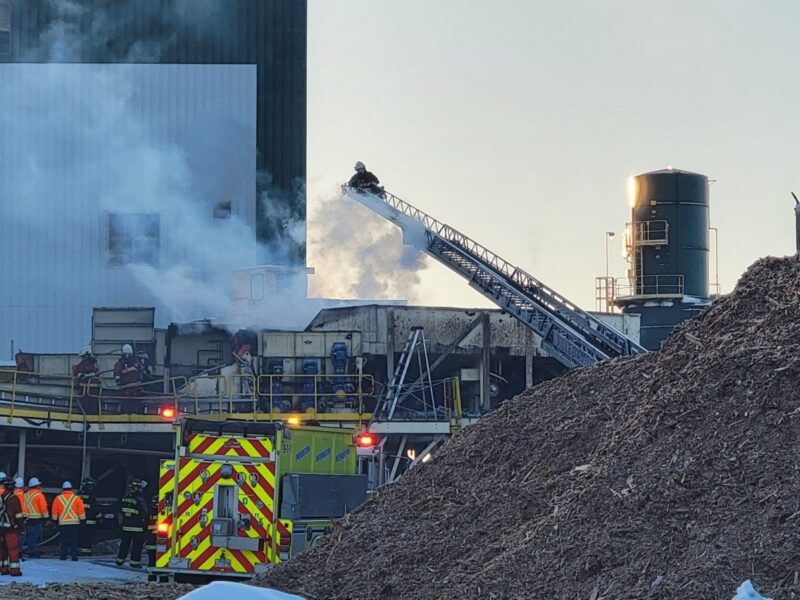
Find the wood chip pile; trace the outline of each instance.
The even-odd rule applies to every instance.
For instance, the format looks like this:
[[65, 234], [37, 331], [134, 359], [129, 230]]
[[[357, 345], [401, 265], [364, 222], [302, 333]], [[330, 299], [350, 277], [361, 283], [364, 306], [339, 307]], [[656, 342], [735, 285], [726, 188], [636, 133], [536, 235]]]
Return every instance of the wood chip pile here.
[[676, 330], [660, 352], [579, 369], [527, 392], [454, 437], [429, 463], [411, 471], [343, 521], [313, 549], [262, 576], [258, 582], [320, 600], [385, 599], [552, 599], [623, 600], [691, 598], [715, 600], [731, 598], [742, 580], [752, 579], [761, 593], [778, 599], [800, 595], [800, 259], [761, 259], [745, 273], [734, 292]]
[[18, 600], [173, 600], [186, 594], [194, 588], [188, 585], [172, 584], [141, 583], [117, 584], [99, 582], [95, 583], [70, 584], [60, 585], [52, 584], [42, 587], [26, 584], [12, 584], [0, 587], [0, 597]]

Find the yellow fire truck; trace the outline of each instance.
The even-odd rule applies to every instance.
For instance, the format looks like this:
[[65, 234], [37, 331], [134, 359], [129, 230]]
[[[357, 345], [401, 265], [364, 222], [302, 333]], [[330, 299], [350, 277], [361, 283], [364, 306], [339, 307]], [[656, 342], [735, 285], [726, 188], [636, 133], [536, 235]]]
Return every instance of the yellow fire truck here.
[[187, 579], [192, 576], [251, 577], [307, 548], [330, 527], [332, 520], [356, 508], [366, 497], [366, 476], [356, 474], [356, 449], [353, 430], [308, 426], [291, 427], [278, 423], [215, 422], [186, 419], [176, 422], [177, 438], [175, 459], [161, 461], [159, 482], [156, 565], [151, 571], [152, 578]]

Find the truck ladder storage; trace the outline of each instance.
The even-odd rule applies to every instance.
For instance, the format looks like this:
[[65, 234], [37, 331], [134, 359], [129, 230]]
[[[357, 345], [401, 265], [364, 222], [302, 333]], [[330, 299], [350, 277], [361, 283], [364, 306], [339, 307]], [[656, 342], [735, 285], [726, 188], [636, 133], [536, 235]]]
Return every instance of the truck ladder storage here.
[[530, 328], [541, 338], [544, 349], [568, 368], [589, 365], [611, 357], [632, 355], [645, 352], [644, 348], [620, 332], [589, 314], [523, 270], [513, 265], [470, 238], [388, 192], [379, 195], [342, 186], [344, 194], [394, 223], [403, 230], [405, 242], [429, 254], [469, 281], [470, 285]]

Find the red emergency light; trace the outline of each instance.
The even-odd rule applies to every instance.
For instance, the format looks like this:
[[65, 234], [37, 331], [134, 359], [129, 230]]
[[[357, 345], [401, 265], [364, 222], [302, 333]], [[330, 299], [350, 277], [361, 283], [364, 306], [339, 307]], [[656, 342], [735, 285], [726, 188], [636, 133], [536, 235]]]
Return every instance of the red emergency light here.
[[356, 441], [358, 445], [363, 448], [368, 448], [374, 446], [376, 441], [375, 437], [369, 433], [363, 433], [358, 435]]
[[176, 409], [171, 406], [164, 406], [159, 409], [160, 414], [163, 418], [171, 420], [175, 418], [176, 414]]
[[157, 530], [158, 534], [167, 535], [169, 532], [169, 523], [165, 522], [159, 522], [157, 525]]

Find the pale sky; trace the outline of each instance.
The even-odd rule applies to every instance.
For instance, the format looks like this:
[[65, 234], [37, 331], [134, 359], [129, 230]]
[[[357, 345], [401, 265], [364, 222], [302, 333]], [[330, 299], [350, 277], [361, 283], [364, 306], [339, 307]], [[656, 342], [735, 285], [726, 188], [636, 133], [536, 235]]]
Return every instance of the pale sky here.
[[[604, 231], [617, 231], [611, 254], [611, 274], [625, 275], [619, 235], [628, 216], [625, 194], [627, 176], [671, 166], [706, 174], [711, 180], [711, 219], [720, 232], [720, 278], [723, 291], [729, 291], [743, 270], [758, 257], [794, 253], [794, 216], [790, 190], [800, 191], [800, 1], [686, 0], [513, 1], [509, 0], [309, 0], [308, 142], [309, 216], [313, 222], [315, 203], [351, 174], [354, 161], [363, 160], [392, 192], [474, 238], [587, 309], [594, 309], [594, 277], [605, 273]], [[421, 304], [485, 307], [477, 291], [435, 262], [424, 271], [417, 295]], [[310, 266], [320, 248], [310, 247]]]

